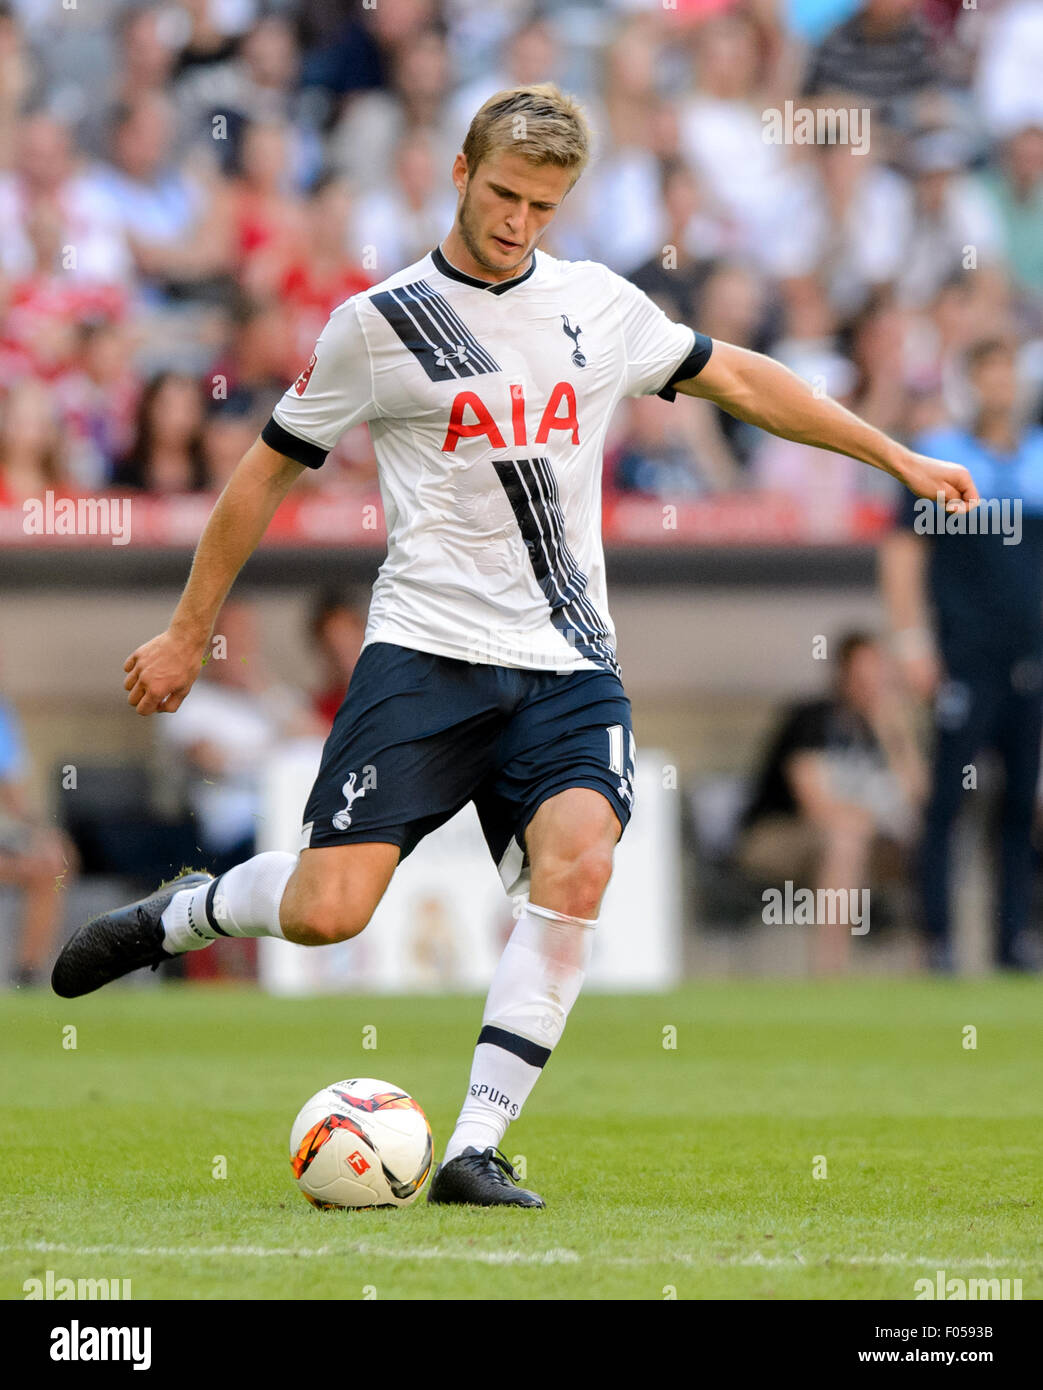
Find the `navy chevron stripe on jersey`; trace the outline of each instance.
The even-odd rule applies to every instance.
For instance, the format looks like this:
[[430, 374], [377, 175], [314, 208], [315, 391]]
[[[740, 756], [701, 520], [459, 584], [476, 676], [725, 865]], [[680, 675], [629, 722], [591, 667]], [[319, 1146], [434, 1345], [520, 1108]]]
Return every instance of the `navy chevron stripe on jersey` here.
[[431, 381], [445, 381], [500, 371], [499, 365], [467, 328], [444, 298], [422, 280], [372, 295], [370, 301], [384, 317], [404, 345], [417, 359]]
[[[552, 621], [581, 653], [619, 674], [619, 670], [604, 624], [586, 593], [588, 578], [580, 569], [566, 542], [564, 520], [553, 472], [547, 458], [517, 460], [530, 502], [530, 509], [542, 534], [542, 540], [537, 552], [541, 568], [548, 566], [544, 589], [552, 608]], [[555, 602], [555, 590], [559, 601]]]
[[546, 501], [548, 513], [554, 521], [558, 537], [562, 568], [568, 584], [577, 591], [576, 604], [590, 625], [589, 632], [598, 637], [605, 637], [605, 625], [587, 595], [587, 577], [582, 571], [569, 547], [565, 536], [564, 515], [560, 502], [556, 478], [548, 460], [542, 456], [530, 460]]
[[461, 342], [469, 346], [473, 358], [489, 372], [500, 371], [499, 365], [469, 330], [448, 301], [426, 281], [420, 280], [411, 287], [425, 302], [425, 306], [433, 318], [442, 325], [444, 330], [454, 342]]
[[551, 468], [547, 458], [536, 459], [494, 460], [493, 464], [516, 517], [536, 579], [550, 606], [552, 623], [582, 655], [618, 675], [619, 669], [605, 626], [586, 594], [588, 578], [580, 569], [565, 540], [564, 521]]

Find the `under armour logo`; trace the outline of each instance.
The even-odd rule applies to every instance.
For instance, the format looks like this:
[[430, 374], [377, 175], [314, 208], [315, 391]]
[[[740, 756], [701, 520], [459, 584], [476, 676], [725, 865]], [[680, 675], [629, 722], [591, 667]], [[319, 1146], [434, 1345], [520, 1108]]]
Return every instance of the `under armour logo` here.
[[575, 366], [581, 368], [585, 366], [587, 360], [584, 354], [579, 350], [578, 339], [582, 331], [578, 324], [574, 330], [570, 324], [567, 316], [562, 313], [563, 325], [563, 330], [572, 340], [574, 344], [574, 350], [571, 355], [571, 359]]
[[445, 367], [451, 360], [463, 365], [467, 360], [469, 355], [466, 346], [458, 343], [452, 351], [448, 351], [440, 346], [435, 349], [435, 359], [439, 367]]
[[348, 804], [332, 818], [332, 823], [335, 829], [342, 831], [348, 829], [352, 821], [351, 811], [354, 801], [364, 796], [366, 791], [365, 785], [360, 790], [355, 789], [357, 774], [352, 772], [342, 787], [342, 794]]

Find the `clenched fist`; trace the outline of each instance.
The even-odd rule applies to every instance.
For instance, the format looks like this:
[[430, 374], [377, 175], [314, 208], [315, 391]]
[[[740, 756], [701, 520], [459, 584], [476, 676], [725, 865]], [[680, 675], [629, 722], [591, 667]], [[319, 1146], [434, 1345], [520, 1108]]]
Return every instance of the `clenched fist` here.
[[978, 505], [980, 499], [970, 473], [964, 466], [938, 460], [909, 451], [898, 473], [900, 478], [916, 495], [936, 501], [940, 494], [947, 512], [966, 512]]
[[129, 692], [128, 701], [141, 716], [158, 712], [172, 713], [178, 709], [200, 672], [207, 646], [207, 638], [189, 637], [168, 630], [141, 646], [128, 657], [124, 665], [126, 676], [123, 687]]

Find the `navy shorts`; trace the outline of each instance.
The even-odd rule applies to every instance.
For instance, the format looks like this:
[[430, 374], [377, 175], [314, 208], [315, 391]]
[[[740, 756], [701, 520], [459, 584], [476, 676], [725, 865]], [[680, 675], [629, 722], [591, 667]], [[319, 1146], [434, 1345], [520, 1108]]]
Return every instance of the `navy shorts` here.
[[487, 845], [509, 893], [524, 891], [528, 875], [523, 835], [540, 803], [568, 787], [591, 787], [606, 797], [625, 830], [631, 810], [635, 751], [629, 701], [616, 674], [587, 668], [564, 673], [518, 669], [447, 658], [380, 641], [364, 648], [322, 754], [321, 766], [304, 813], [303, 849], [367, 841], [397, 844], [404, 859], [422, 839], [474, 800]]

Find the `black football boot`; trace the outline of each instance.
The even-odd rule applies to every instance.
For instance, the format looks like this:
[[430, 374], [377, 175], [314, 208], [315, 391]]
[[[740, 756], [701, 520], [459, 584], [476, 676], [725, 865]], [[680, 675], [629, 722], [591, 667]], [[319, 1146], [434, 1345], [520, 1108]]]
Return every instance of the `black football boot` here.
[[164, 933], [160, 918], [177, 891], [210, 881], [211, 874], [188, 872], [164, 884], [150, 896], [94, 918], [77, 930], [62, 950], [53, 968], [51, 983], [54, 993], [66, 999], [81, 996], [136, 970], [148, 967], [155, 968], [173, 957], [162, 949]]
[[532, 1208], [544, 1208], [546, 1204], [536, 1193], [515, 1186], [519, 1179], [510, 1163], [497, 1149], [491, 1147], [481, 1152], [470, 1146], [454, 1159], [437, 1167], [429, 1189], [427, 1201], [432, 1204], [461, 1204], [483, 1206], [510, 1205]]

